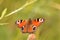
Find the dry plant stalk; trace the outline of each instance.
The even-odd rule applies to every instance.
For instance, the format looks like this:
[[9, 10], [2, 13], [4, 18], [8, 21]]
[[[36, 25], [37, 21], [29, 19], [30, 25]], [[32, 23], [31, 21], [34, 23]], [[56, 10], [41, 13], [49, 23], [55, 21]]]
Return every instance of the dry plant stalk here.
[[26, 39], [29, 40], [36, 40], [36, 38], [35, 34], [29, 34], [28, 38]]
[[1, 17], [0, 15], [0, 20], [4, 17], [7, 11], [7, 8], [5, 8], [2, 12]]
[[[4, 18], [2, 17], [7, 17], [11, 15], [16, 13], [16, 12], [20, 11], [26, 7], [27, 6], [37, 1], [38, 0], [34, 0], [30, 2], [27, 1], [26, 4], [25, 4], [21, 7], [17, 9], [6, 15], [5, 16], [7, 9], [7, 8], [4, 9], [0, 18], [0, 20]], [[9, 23], [0, 23], [0, 25], [4, 25]]]
[[[7, 11], [7, 8], [5, 8], [2, 12], [1, 17], [0, 15], [0, 20], [3, 19]], [[5, 25], [10, 23], [0, 23], [0, 25]]]
[[17, 9], [6, 15], [4, 16], [7, 17], [11, 15], [14, 14], [19, 11], [20, 11], [26, 7], [27, 6], [37, 1], [38, 0], [34, 0], [30, 2], [26, 1], [26, 3], [21, 7]]
[[60, 4], [53, 2], [51, 2], [50, 6], [55, 8], [59, 10], [60, 10]]

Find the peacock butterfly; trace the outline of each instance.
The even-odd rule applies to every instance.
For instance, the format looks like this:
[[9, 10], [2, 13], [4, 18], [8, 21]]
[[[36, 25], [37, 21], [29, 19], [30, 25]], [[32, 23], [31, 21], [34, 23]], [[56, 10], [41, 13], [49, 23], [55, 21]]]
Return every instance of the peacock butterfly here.
[[17, 24], [20, 29], [21, 27], [22, 32], [25, 33], [32, 33], [36, 31], [36, 30], [39, 26], [40, 25], [44, 22], [44, 19], [42, 18], [38, 18], [36, 19], [32, 19], [24, 20], [20, 20], [16, 21], [16, 25]]

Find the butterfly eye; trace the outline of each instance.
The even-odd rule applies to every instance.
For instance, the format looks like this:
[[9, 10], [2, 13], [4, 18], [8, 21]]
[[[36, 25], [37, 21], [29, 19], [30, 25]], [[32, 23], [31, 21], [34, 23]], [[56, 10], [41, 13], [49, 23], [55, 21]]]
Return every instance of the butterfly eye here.
[[20, 29], [23, 30], [24, 30], [24, 26]]
[[36, 30], [36, 26], [33, 26], [33, 30]]

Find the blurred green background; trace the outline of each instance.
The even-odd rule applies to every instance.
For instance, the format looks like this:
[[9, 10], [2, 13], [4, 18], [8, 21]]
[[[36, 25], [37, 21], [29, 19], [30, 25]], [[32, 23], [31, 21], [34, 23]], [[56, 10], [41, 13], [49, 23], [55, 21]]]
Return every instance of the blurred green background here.
[[[31, 19], [38, 18], [45, 18], [45, 22], [36, 30], [35, 34], [37, 38], [35, 39], [38, 40], [60, 40], [60, 9], [57, 7], [57, 9], [54, 5], [54, 7], [50, 5], [52, 5], [52, 2], [58, 5], [55, 6], [59, 6], [58, 4], [60, 4], [60, 0], [37, 0], [37, 1], [25, 7], [25, 8], [18, 12], [7, 17], [5, 17], [0, 20], [0, 24], [3, 23], [8, 23], [10, 24], [0, 25], [0, 40], [27, 40], [27, 38], [29, 34], [27, 33], [25, 33], [25, 34], [21, 32], [21, 31], [17, 26], [15, 23], [18, 19], [24, 19], [22, 20], [26, 19], [24, 20], [31, 18]], [[15, 10], [19, 8], [25, 4], [27, 2], [25, 1], [31, 2], [31, 0], [0, 0], [0, 17], [2, 13], [2, 12], [6, 7], [7, 9], [7, 11], [5, 15], [6, 15]], [[32, 1], [33, 1], [34, 0], [32, 0]]]

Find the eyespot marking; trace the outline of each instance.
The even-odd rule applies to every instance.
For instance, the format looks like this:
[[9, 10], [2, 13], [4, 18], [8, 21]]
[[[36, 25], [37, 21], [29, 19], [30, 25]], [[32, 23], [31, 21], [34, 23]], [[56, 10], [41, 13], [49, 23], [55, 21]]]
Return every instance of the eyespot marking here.
[[36, 30], [36, 26], [33, 26], [33, 30]]
[[20, 20], [20, 23], [22, 23], [22, 20]]
[[43, 22], [45, 20], [40, 18], [39, 21], [39, 22]]
[[20, 29], [23, 30], [24, 30], [24, 26]]

